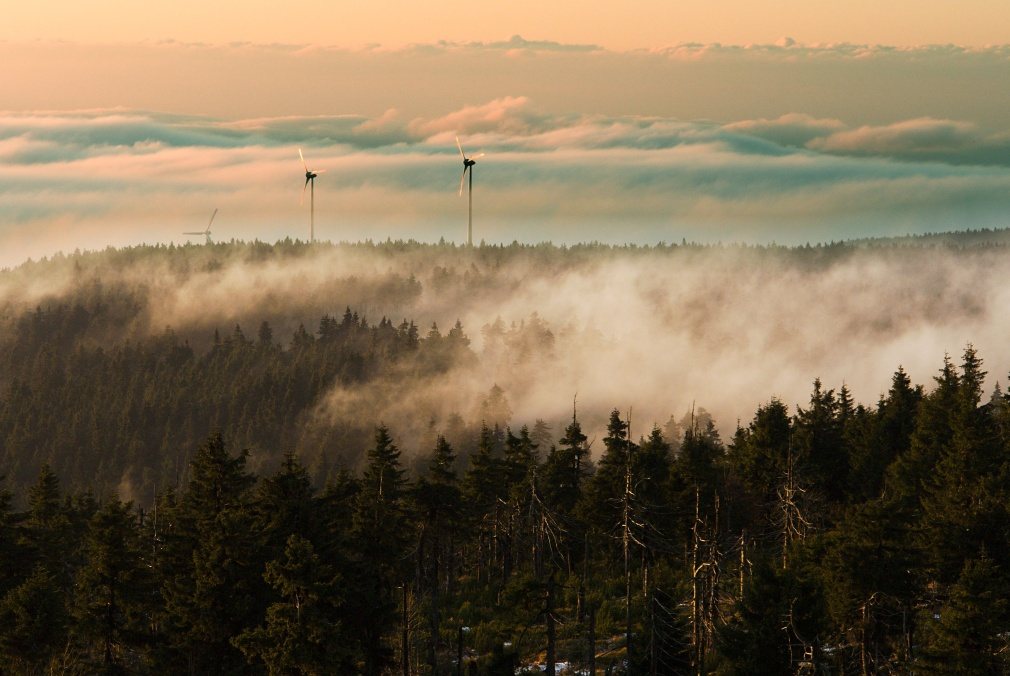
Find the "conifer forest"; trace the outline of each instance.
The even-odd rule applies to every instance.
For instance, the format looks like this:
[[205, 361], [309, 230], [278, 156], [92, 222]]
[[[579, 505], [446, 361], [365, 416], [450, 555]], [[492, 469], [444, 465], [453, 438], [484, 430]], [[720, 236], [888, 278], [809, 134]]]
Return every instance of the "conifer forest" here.
[[138, 247], [61, 255], [0, 271], [0, 674], [740, 674], [1010, 674], [1010, 395], [1005, 394], [1006, 332], [956, 334], [949, 354], [939, 351], [925, 369], [900, 355], [941, 326], [988, 327], [1010, 257], [1001, 233], [975, 233], [938, 238], [804, 246], [478, 246], [396, 242], [331, 245], [291, 242]]

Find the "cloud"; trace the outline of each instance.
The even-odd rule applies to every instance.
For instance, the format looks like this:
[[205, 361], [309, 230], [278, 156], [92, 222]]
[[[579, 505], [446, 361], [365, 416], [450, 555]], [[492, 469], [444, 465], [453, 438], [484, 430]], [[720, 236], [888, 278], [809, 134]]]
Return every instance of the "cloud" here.
[[497, 99], [478, 105], [470, 105], [441, 117], [429, 120], [416, 119], [409, 126], [410, 131], [419, 138], [437, 140], [433, 138], [440, 135], [465, 134], [474, 134], [492, 132], [499, 134], [524, 136], [547, 129], [556, 121], [545, 115], [534, 112], [527, 97], [514, 97], [510, 96]]
[[546, 52], [582, 54], [592, 52], [604, 52], [604, 48], [598, 45], [590, 44], [565, 43], [547, 40], [528, 40], [519, 35], [513, 35], [509, 40], [503, 41], [477, 42], [459, 42], [441, 41], [434, 45], [415, 45], [406, 49], [430, 49], [480, 51], [503, 51], [509, 56], [526, 55]]
[[951, 120], [920, 118], [881, 126], [865, 125], [854, 129], [842, 130], [808, 141], [806, 147], [823, 152], [860, 156], [881, 156], [910, 160], [944, 162], [951, 164], [972, 164], [1010, 166], [1010, 134], [985, 134], [973, 124]]
[[836, 131], [820, 139], [812, 139], [807, 145], [816, 149], [835, 152], [892, 155], [913, 152], [941, 153], [959, 149], [977, 142], [978, 136], [974, 125], [956, 121], [921, 118], [884, 126], [863, 126], [855, 130]]
[[437, 115], [408, 117], [394, 109], [377, 115], [283, 116], [238, 120], [118, 110], [0, 116], [0, 240], [7, 265], [57, 250], [154, 241], [177, 241], [216, 206], [220, 210], [215, 233], [220, 239], [306, 236], [307, 208], [297, 202], [304, 181], [296, 149], [301, 146], [314, 169], [325, 169], [316, 184], [316, 232], [333, 239], [408, 237], [427, 240], [458, 239], [466, 202], [456, 196], [460, 167], [453, 137], [458, 133], [471, 153], [488, 152], [477, 167], [475, 209], [478, 239], [580, 241], [760, 241], [799, 242], [1001, 225], [1010, 203], [1010, 169], [996, 151], [998, 138], [967, 123], [919, 118], [892, 125], [850, 126], [836, 119], [797, 114], [718, 124], [661, 117], [551, 114], [527, 97], [504, 97]]
[[801, 61], [836, 62], [855, 61], [859, 62], [876, 61], [902, 62], [909, 63], [934, 61], [987, 62], [996, 62], [1010, 59], [1010, 45], [1005, 44], [980, 47], [973, 47], [950, 44], [933, 44], [896, 46], [877, 44], [839, 42], [818, 44], [806, 44], [787, 37], [772, 43], [759, 43], [743, 45], [733, 45], [714, 43], [685, 42], [649, 51], [671, 58], [690, 61], [747, 59], [768, 62], [789, 62], [796, 63]]
[[725, 125], [722, 129], [767, 139], [784, 146], [802, 147], [811, 142], [846, 128], [845, 123], [835, 119], [819, 119], [809, 115], [800, 113], [790, 113], [771, 120], [767, 119], [745, 120]]
[[[265, 318], [279, 341], [286, 342], [300, 322], [311, 330], [323, 313], [340, 315], [347, 304], [374, 323], [381, 317], [414, 319], [424, 335], [434, 321], [444, 330], [460, 319], [481, 358], [475, 363], [460, 361], [438, 377], [421, 377], [408, 359], [386, 377], [348, 387], [334, 385], [320, 401], [311, 425], [392, 423], [401, 446], [412, 450], [432, 416], [441, 430], [454, 411], [475, 422], [476, 406], [494, 383], [505, 389], [517, 426], [542, 417], [556, 425], [571, 415], [572, 396], [578, 392], [580, 416], [592, 435], [600, 438], [610, 408], [633, 406], [638, 431], [688, 411], [694, 402], [712, 412], [727, 437], [738, 418], [746, 422], [757, 405], [776, 395], [791, 406], [806, 402], [815, 376], [834, 389], [846, 382], [857, 400], [873, 406], [899, 364], [918, 382], [928, 384], [946, 352], [956, 357], [969, 340], [981, 351], [993, 380], [1003, 381], [1010, 359], [999, 352], [1009, 328], [1005, 311], [1010, 295], [1004, 281], [1010, 271], [1006, 247], [973, 248], [883, 247], [785, 249], [730, 246], [551, 250], [542, 247], [490, 248], [419, 247], [405, 244], [387, 247], [356, 245], [292, 249], [268, 256], [259, 246], [205, 247], [88, 256], [25, 266], [0, 274], [0, 316], [11, 317], [49, 298], [75, 292], [92, 293], [96, 278], [108, 289], [131, 288], [143, 310], [134, 325], [117, 327], [113, 343], [162, 332], [167, 324], [198, 350], [205, 350], [216, 328], [227, 334], [239, 322], [248, 336]], [[501, 319], [501, 331], [483, 330]]]

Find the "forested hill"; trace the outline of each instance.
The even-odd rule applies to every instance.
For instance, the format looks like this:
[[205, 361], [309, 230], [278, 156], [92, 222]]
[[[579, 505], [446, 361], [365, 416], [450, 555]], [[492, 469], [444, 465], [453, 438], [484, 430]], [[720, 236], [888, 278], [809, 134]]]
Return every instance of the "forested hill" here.
[[[475, 449], [480, 424], [541, 427], [558, 437], [575, 396], [590, 439], [603, 437], [609, 409], [625, 400], [647, 426], [659, 422], [675, 438], [691, 410], [703, 406], [726, 422], [746, 418], [756, 405], [777, 394], [790, 404], [804, 401], [814, 376], [849, 384], [857, 398], [873, 399], [887, 388], [887, 371], [911, 363], [902, 345], [956, 326], [966, 330], [920, 359], [919, 378], [928, 377], [942, 351], [1004, 335], [997, 315], [1000, 270], [1010, 271], [1010, 255], [1004, 247], [861, 247], [839, 244], [799, 248], [683, 245], [643, 247], [521, 245], [466, 247], [398, 242], [331, 245], [286, 242], [136, 247], [58, 256], [0, 272], [0, 471], [14, 489], [24, 489], [47, 462], [69, 487], [118, 493], [149, 505], [158, 489], [184, 483], [190, 456], [209, 434], [218, 430], [235, 446], [249, 449], [252, 469], [270, 472], [287, 450], [298, 454], [319, 486], [342, 468], [358, 470], [375, 425], [385, 422], [399, 439], [412, 470], [437, 433], [444, 433], [464, 459]], [[846, 366], [854, 353], [888, 370]]]
[[[505, 674], [554, 662], [600, 673], [1007, 673], [1010, 668], [1010, 398], [989, 384], [1006, 372], [1003, 278], [1010, 264], [1003, 248], [739, 247], [482, 247], [472, 250], [398, 243], [333, 247], [283, 243], [123, 250], [62, 257], [0, 273], [0, 380], [0, 671], [15, 673], [454, 673], [461, 658], [481, 674]], [[954, 359], [937, 350], [923, 379], [899, 365], [947, 339], [949, 325], [995, 346], [986, 369], [976, 348], [962, 342]], [[697, 392], [713, 399], [740, 423], [720, 428], [700, 405], [686, 406]], [[833, 386], [815, 377], [839, 364], [855, 377]], [[803, 387], [790, 401], [778, 395], [792, 377]]]
[[929, 394], [898, 370], [886, 395], [874, 407], [855, 406], [847, 390], [825, 390], [817, 381], [808, 403], [793, 414], [773, 398], [724, 444], [712, 426], [691, 425], [675, 445], [656, 426], [635, 441], [627, 415], [612, 411], [598, 463], [589, 462], [589, 442], [575, 413], [554, 444], [524, 428], [503, 431], [483, 425], [464, 470], [444, 435], [434, 438], [419, 476], [409, 480], [397, 442], [385, 427], [375, 429], [361, 473], [338, 472], [320, 492], [293, 453], [267, 476], [249, 472], [247, 455], [214, 434], [194, 452], [185, 481], [164, 491], [148, 511], [103, 493], [66, 490], [47, 464], [23, 497], [0, 490], [0, 668], [13, 673], [252, 673], [477, 674], [556, 673], [554, 666], [592, 674], [1004, 673], [1008, 671], [1010, 526], [1010, 399], [998, 393], [984, 401], [982, 361], [970, 347], [958, 367], [946, 359]]

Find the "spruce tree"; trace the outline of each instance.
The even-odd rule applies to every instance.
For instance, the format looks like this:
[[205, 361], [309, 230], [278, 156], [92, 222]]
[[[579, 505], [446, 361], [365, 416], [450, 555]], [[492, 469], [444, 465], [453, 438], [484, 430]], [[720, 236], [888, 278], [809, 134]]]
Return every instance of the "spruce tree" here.
[[36, 561], [54, 576], [62, 589], [69, 589], [71, 572], [65, 555], [68, 551], [67, 545], [71, 535], [71, 525], [69, 516], [61, 496], [59, 480], [48, 463], [42, 466], [36, 482], [28, 491], [28, 507], [26, 515], [24, 533], [27, 545]]
[[629, 460], [629, 451], [632, 445], [628, 438], [628, 423], [622, 419], [618, 409], [613, 409], [610, 414], [607, 429], [607, 436], [603, 438], [604, 450], [596, 465], [596, 470], [588, 483], [584, 503], [584, 511], [597, 527], [602, 527], [606, 533], [618, 522], [621, 511], [621, 497], [625, 490], [625, 481]]
[[75, 633], [85, 646], [92, 665], [107, 670], [133, 662], [150, 641], [150, 619], [153, 602], [154, 580], [149, 572], [148, 562], [142, 550], [140, 535], [131, 503], [123, 503], [117, 497], [106, 501], [90, 521], [84, 543], [85, 564], [77, 573], [74, 605]]
[[168, 663], [184, 664], [196, 672], [235, 673], [244, 669], [245, 659], [231, 644], [232, 638], [258, 619], [264, 603], [265, 585], [257, 565], [262, 559], [249, 498], [255, 478], [245, 471], [247, 451], [230, 456], [220, 434], [213, 434], [198, 450], [191, 464], [191, 479], [177, 506], [164, 514], [163, 544], [158, 557], [165, 562], [162, 593], [170, 621], [164, 628], [169, 651], [161, 657]]
[[952, 415], [959, 405], [958, 400], [962, 397], [959, 377], [949, 356], [945, 356], [940, 374], [935, 377], [936, 388], [922, 399], [915, 417], [915, 429], [910, 439], [908, 451], [898, 456], [895, 461], [888, 469], [886, 485], [890, 492], [917, 510], [923, 485], [929, 480], [937, 463], [953, 439]]
[[69, 619], [64, 602], [63, 592], [57, 579], [45, 568], [41, 566], [19, 585], [8, 591], [0, 600], [0, 667], [11, 673], [45, 673], [49, 671], [50, 660], [67, 646], [67, 627]]
[[924, 641], [921, 670], [927, 673], [982, 675], [1007, 673], [1010, 669], [1010, 606], [1005, 593], [1007, 579], [983, 550], [978, 557], [967, 560], [945, 603], [925, 616], [921, 622], [921, 634]]
[[583, 432], [577, 417], [573, 412], [572, 422], [566, 427], [564, 436], [560, 439], [556, 448], [552, 448], [543, 469], [543, 491], [549, 506], [560, 514], [568, 515], [572, 513], [582, 494], [584, 480], [588, 474], [589, 467], [587, 463], [588, 449], [586, 443], [587, 437]]
[[267, 608], [265, 624], [244, 631], [232, 640], [252, 664], [263, 664], [271, 675], [291, 674], [322, 675], [351, 672], [354, 668], [349, 649], [352, 636], [343, 626], [338, 609], [341, 602], [341, 580], [317, 555], [310, 541], [293, 533], [288, 539], [282, 557], [267, 564], [264, 577], [279, 598]]
[[367, 462], [357, 500], [352, 543], [357, 555], [350, 570], [348, 609], [358, 620], [358, 643], [363, 659], [363, 671], [368, 676], [378, 675], [390, 662], [392, 654], [384, 640], [385, 633], [391, 628], [397, 603], [392, 590], [406, 578], [410, 563], [404, 556], [409, 536], [405, 499], [406, 481], [400, 463], [400, 452], [385, 426], [381, 424], [375, 431], [374, 444], [367, 452]]
[[849, 460], [843, 441], [843, 424], [839, 415], [838, 404], [833, 390], [823, 390], [820, 379], [816, 379], [808, 408], [797, 408], [792, 439], [792, 454], [795, 467], [808, 483], [832, 502], [837, 503], [842, 501], [847, 484]]

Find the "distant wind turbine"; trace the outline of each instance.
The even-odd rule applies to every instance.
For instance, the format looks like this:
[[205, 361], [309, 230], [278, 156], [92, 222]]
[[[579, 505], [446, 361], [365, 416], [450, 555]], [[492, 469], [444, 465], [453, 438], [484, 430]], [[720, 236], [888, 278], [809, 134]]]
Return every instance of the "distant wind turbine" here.
[[299, 148], [299, 155], [305, 171], [305, 181], [300, 202], [303, 203], [304, 198], [304, 194], [306, 187], [310, 187], [310, 243], [314, 242], [314, 179], [321, 173], [325, 173], [325, 170], [312, 171], [308, 169], [301, 148]]
[[206, 238], [205, 244], [209, 245], [212, 244], [211, 231], [211, 226], [218, 210], [216, 207], [213, 212], [207, 227], [205, 231], [195, 232], [185, 232], [181, 234], [190, 235], [204, 235]]
[[468, 199], [469, 203], [468, 212], [468, 222], [467, 245], [472, 247], [472, 187], [473, 167], [476, 163], [476, 159], [483, 157], [485, 153], [480, 153], [472, 158], [468, 158], [463, 150], [457, 135], [456, 143], [463, 160], [463, 169], [459, 189], [459, 196], [461, 196], [464, 184], [467, 178], [467, 174], [469, 171], [469, 176]]

